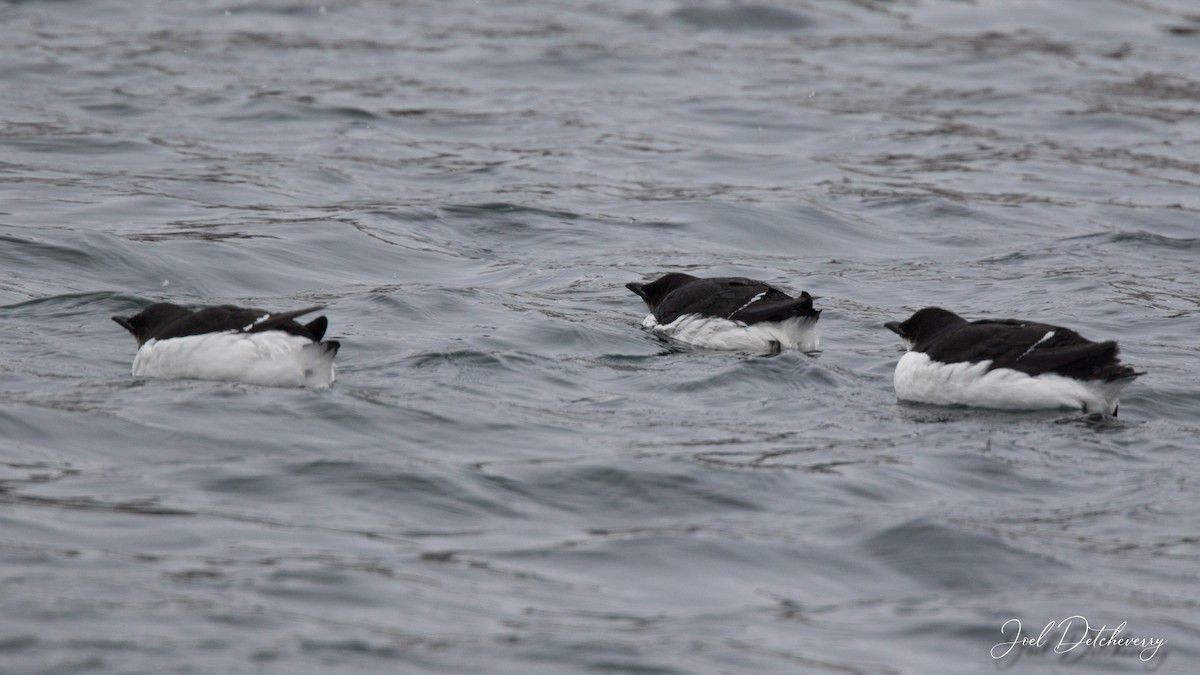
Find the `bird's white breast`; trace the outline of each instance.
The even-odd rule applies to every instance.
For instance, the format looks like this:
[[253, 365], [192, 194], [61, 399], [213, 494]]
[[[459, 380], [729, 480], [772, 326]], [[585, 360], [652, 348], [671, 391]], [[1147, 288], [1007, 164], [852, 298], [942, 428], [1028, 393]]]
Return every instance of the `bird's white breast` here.
[[292, 387], [328, 387], [335, 379], [334, 352], [306, 338], [279, 331], [266, 331], [258, 333], [244, 333], [229, 331], [158, 340], [150, 339], [140, 347], [135, 357], [132, 372], [135, 377], [181, 378], [234, 381], [267, 386]]
[[748, 325], [742, 322], [718, 317], [706, 317], [696, 314], [684, 314], [668, 324], [660, 324], [651, 313], [643, 320], [643, 326], [671, 339], [697, 348], [762, 353], [772, 352], [775, 348], [788, 349], [794, 348], [806, 352], [819, 350], [819, 336], [816, 321], [805, 317], [794, 317], [778, 322], [761, 322]]
[[926, 353], [910, 351], [901, 358], [895, 370], [894, 383], [897, 396], [905, 400], [944, 405], [954, 404], [1007, 410], [1070, 409], [1110, 413], [1116, 408], [1118, 395], [1128, 380], [1108, 382], [1097, 380], [1081, 380], [1048, 373], [1034, 376], [1007, 368], [988, 369], [992, 361], [945, 363], [932, 360]]

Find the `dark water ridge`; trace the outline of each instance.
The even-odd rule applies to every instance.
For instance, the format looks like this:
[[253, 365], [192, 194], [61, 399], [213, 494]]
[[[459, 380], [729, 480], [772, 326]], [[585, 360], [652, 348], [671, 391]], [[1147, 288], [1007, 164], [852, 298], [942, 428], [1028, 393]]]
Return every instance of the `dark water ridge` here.
[[[0, 13], [0, 308], [0, 673], [658, 672], [775, 673], [1189, 672], [1197, 659], [1197, 414], [1200, 84], [1185, 66], [1198, 58], [1200, 26], [1188, 2], [1069, 2], [1019, 7], [962, 3], [500, 2], [152, 5], [109, 0], [95, 3], [7, 3]], [[1124, 393], [1118, 419], [1051, 411], [1011, 413], [898, 403], [890, 379], [901, 348], [882, 324], [933, 303], [974, 318], [1016, 316], [1069, 325], [1091, 339], [1119, 339], [1124, 360], [1147, 373]], [[129, 377], [135, 343], [108, 318], [162, 299], [191, 304], [231, 302], [280, 310], [322, 303], [341, 350], [336, 385], [324, 392]], [[623, 285], [668, 271], [755, 277], [820, 297], [823, 352], [764, 357], [673, 349], [639, 328], [645, 307]], [[1013, 617], [1030, 633], [1072, 616], [1167, 642], [1149, 663], [1114, 649], [1023, 649], [999, 661], [990, 652]]]

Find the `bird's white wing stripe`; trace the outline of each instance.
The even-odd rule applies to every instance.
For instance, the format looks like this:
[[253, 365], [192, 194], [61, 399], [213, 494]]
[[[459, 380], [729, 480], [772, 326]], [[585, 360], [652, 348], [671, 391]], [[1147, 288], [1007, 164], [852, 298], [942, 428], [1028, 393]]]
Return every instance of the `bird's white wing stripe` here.
[[265, 313], [254, 321], [243, 328], [242, 327], [242, 332], [246, 332], [250, 331], [253, 327], [267, 320], [271, 317], [271, 313]]
[[766, 290], [755, 295], [749, 300], [741, 306], [729, 314], [727, 318], [731, 318], [735, 314], [741, 311], [763, 297], [766, 293]]
[[1019, 360], [1033, 351], [1037, 346], [1050, 339], [1056, 334], [1054, 330], [1049, 331], [1041, 338], [1034, 343], [1019, 356], [1015, 359]]

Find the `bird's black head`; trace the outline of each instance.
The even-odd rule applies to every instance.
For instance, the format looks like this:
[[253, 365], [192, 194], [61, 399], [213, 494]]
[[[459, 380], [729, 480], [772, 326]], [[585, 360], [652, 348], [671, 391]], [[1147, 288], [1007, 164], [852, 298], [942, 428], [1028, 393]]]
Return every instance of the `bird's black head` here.
[[633, 282], [626, 284], [627, 288], [641, 297], [652, 311], [659, 302], [669, 294], [680, 287], [696, 279], [697, 278], [684, 273], [674, 272], [665, 275], [654, 282], [646, 283]]
[[112, 320], [128, 330], [135, 338], [139, 346], [167, 325], [180, 318], [192, 313], [188, 310], [178, 305], [163, 302], [151, 304], [145, 308], [138, 314], [127, 317], [113, 316]]
[[883, 325], [899, 335], [904, 342], [906, 348], [911, 350], [920, 346], [926, 341], [949, 329], [965, 324], [966, 320], [950, 311], [937, 307], [927, 307], [916, 312], [908, 319], [903, 322], [888, 322]]

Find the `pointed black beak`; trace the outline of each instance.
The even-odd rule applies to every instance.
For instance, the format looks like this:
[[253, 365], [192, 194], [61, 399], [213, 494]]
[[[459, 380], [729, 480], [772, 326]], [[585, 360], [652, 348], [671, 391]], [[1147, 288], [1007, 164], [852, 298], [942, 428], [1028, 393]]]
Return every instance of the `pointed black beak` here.
[[899, 322], [892, 321], [884, 324], [884, 326], [898, 335], [904, 338], [904, 333], [901, 327]]
[[630, 282], [625, 285], [627, 289], [628, 289], [636, 294], [644, 300], [647, 300], [643, 288], [644, 284], [637, 282]]
[[127, 317], [113, 316], [112, 315], [111, 319], [120, 325], [132, 334], [136, 334], [134, 329]]

